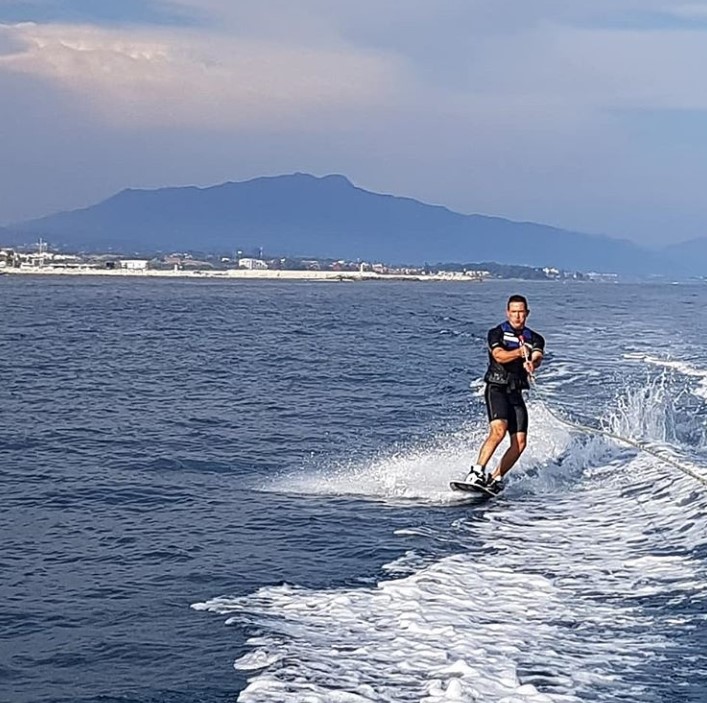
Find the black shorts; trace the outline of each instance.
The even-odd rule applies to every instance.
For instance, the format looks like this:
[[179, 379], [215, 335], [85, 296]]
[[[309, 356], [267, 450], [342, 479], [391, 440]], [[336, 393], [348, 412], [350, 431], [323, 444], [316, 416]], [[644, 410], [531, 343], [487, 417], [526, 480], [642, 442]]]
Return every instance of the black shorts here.
[[528, 418], [527, 409], [522, 394], [520, 390], [508, 390], [508, 387], [487, 383], [485, 391], [485, 399], [489, 421], [498, 420], [505, 420], [508, 424], [508, 431], [511, 435], [519, 432], [527, 434], [528, 424]]

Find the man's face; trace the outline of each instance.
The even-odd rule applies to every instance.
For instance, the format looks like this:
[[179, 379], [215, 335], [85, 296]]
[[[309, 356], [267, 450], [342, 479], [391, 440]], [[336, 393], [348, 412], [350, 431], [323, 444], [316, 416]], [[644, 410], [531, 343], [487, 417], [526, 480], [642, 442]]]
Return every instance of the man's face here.
[[509, 322], [514, 329], [522, 329], [528, 316], [528, 311], [522, 302], [511, 302], [508, 307], [506, 314]]

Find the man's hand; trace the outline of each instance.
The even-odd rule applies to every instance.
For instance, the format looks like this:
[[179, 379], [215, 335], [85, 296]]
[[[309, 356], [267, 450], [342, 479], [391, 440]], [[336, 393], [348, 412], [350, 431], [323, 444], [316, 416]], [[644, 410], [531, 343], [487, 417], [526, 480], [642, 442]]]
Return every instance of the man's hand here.
[[532, 345], [526, 342], [519, 344], [519, 352], [521, 357], [527, 362], [531, 359]]

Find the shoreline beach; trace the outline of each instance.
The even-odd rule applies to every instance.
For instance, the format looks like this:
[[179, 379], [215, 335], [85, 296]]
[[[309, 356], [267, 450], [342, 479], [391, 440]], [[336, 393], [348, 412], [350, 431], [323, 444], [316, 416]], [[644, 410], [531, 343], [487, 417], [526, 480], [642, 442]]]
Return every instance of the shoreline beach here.
[[261, 270], [236, 269], [220, 270], [164, 270], [142, 269], [111, 269], [48, 267], [14, 268], [8, 267], [0, 270], [0, 274], [5, 273], [9, 275], [74, 275], [147, 278], [177, 278], [234, 280], [238, 279], [253, 280], [285, 280], [351, 282], [368, 281], [416, 281], [420, 282], [447, 281], [470, 283], [478, 283], [482, 281], [480, 277], [454, 272], [449, 272], [430, 274], [383, 274], [370, 271], [310, 271], [265, 269]]

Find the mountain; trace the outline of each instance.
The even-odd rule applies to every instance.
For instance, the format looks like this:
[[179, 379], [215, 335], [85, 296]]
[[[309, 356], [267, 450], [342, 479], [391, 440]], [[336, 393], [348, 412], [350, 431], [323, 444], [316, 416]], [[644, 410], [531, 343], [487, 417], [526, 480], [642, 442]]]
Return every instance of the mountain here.
[[663, 249], [665, 255], [674, 261], [681, 262], [683, 266], [689, 269], [693, 275], [707, 277], [707, 238], [703, 237], [689, 240], [684, 242], [668, 246]]
[[13, 225], [13, 229], [34, 240], [40, 235], [55, 245], [73, 248], [154, 251], [200, 250], [205, 251], [253, 251], [261, 247], [269, 255], [327, 257], [416, 264], [446, 261], [489, 261], [536, 266], [554, 266], [562, 269], [644, 275], [674, 271], [667, 259], [624, 240], [568, 231], [536, 223], [511, 221], [503, 218], [461, 214], [440, 206], [426, 204], [413, 199], [370, 192], [357, 187], [340, 174], [320, 177], [299, 173], [223, 184], [207, 188], [177, 187], [148, 190], [127, 189], [94, 206]]
[[0, 227], [0, 249], [4, 246], [12, 246], [21, 241], [27, 241], [27, 235], [23, 236], [9, 229], [4, 227]]

